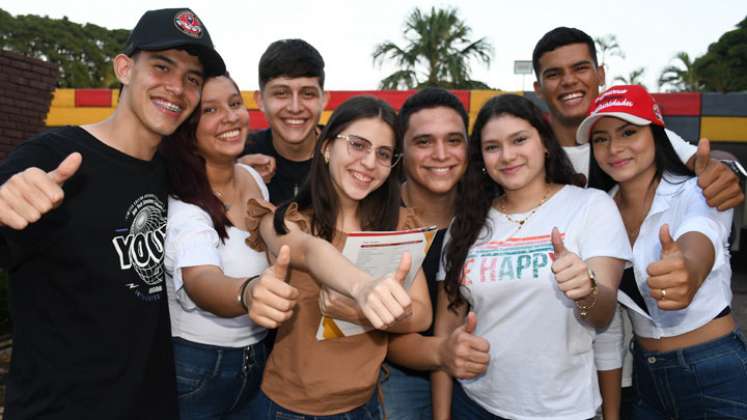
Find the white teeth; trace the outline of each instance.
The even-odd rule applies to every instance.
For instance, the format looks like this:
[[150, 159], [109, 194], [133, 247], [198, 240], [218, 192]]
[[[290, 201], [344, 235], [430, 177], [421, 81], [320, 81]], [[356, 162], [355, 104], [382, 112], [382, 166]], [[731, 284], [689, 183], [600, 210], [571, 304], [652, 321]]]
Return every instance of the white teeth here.
[[356, 172], [351, 172], [352, 176], [356, 179], [362, 182], [369, 182], [374, 178], [366, 176]]
[[217, 136], [218, 138], [223, 139], [232, 138], [238, 136], [240, 132], [238, 129], [236, 129], [226, 132], [225, 132]]
[[428, 168], [429, 171], [435, 172], [439, 174], [444, 174], [449, 172], [450, 168], [446, 167], [444, 168]]
[[304, 123], [304, 120], [300, 119], [286, 119], [285, 122], [290, 125], [300, 125]]
[[183, 111], [181, 107], [173, 103], [161, 100], [155, 100], [155, 101], [157, 105], [166, 109], [173, 112], [179, 112]]
[[570, 100], [579, 98], [583, 96], [583, 95], [584, 94], [576, 92], [578, 93], [573, 93], [561, 96], [561, 100]]

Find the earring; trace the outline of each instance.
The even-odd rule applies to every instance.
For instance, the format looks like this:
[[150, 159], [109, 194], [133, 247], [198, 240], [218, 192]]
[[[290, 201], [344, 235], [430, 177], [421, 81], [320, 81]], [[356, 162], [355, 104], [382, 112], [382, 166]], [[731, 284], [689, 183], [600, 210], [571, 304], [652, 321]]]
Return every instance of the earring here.
[[484, 175], [487, 171], [485, 167], [484, 166], [481, 170], [481, 171]]
[[326, 154], [324, 154], [323, 157], [325, 164], [328, 164], [329, 162], [329, 156]]

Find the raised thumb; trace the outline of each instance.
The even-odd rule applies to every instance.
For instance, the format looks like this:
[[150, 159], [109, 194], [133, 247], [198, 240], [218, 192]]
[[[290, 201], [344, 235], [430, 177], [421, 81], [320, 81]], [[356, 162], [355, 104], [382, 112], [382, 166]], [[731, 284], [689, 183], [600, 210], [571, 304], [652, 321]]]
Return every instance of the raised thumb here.
[[698, 144], [695, 160], [694, 168], [694, 172], [698, 175], [704, 171], [708, 164], [710, 160], [710, 141], [706, 138], [701, 138]]
[[81, 153], [75, 152], [69, 155], [59, 164], [57, 168], [49, 172], [48, 174], [54, 182], [61, 186], [66, 181], [76, 173], [80, 166], [82, 161]]
[[562, 236], [557, 227], [554, 227], [551, 234], [551, 241], [553, 246], [554, 252], [557, 257], [561, 256], [567, 252], [566, 248], [563, 241]]
[[465, 323], [465, 329], [464, 327], [465, 332], [470, 333], [468, 334], [473, 334], [476, 328], [477, 321], [476, 314], [472, 311], [470, 311], [467, 316]]
[[398, 282], [404, 286], [407, 276], [410, 270], [411, 262], [412, 258], [409, 252], [405, 252], [402, 256], [397, 270], [394, 275], [394, 280]]
[[288, 245], [283, 245], [280, 249], [277, 257], [273, 266], [273, 270], [275, 277], [286, 282], [289, 280], [287, 275], [288, 267], [290, 259], [290, 249]]
[[677, 247], [676, 243], [672, 237], [669, 230], [669, 226], [667, 224], [663, 224], [660, 229], [659, 236], [660, 241], [662, 249], [661, 255], [664, 256], [675, 251], [676, 251]]

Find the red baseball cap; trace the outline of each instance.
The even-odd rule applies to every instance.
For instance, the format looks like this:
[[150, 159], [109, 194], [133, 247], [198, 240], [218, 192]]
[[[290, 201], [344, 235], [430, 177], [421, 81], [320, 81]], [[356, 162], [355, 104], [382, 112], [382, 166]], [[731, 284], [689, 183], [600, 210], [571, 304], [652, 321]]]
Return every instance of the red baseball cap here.
[[621, 85], [612, 87], [597, 97], [590, 107], [589, 114], [582, 122], [578, 128], [576, 138], [578, 144], [583, 144], [589, 141], [591, 131], [594, 125], [602, 117], [615, 117], [639, 126], [653, 124], [663, 127], [665, 126], [660, 109], [653, 96], [649, 94], [645, 88], [639, 85]]

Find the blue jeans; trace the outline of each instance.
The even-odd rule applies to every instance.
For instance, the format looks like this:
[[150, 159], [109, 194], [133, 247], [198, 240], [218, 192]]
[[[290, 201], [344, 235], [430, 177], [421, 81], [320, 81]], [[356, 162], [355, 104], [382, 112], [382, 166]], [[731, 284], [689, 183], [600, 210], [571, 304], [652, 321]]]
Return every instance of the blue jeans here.
[[430, 377], [429, 372], [415, 372], [400, 368], [385, 362], [380, 375], [380, 382], [383, 393], [383, 409], [387, 420], [432, 420], [432, 401]]
[[633, 344], [634, 365], [633, 372], [633, 384], [637, 396], [633, 406], [633, 418], [642, 420], [675, 418], [680, 420], [695, 419], [747, 419], [747, 349], [744, 336], [737, 330], [727, 335], [709, 342], [666, 353], [648, 352], [641, 348], [637, 343]]
[[246, 348], [229, 348], [198, 343], [175, 337], [172, 340], [174, 351], [178, 400], [181, 419], [246, 419], [250, 418], [252, 400], [256, 398], [267, 357], [264, 340]]
[[251, 419], [255, 420], [380, 420], [380, 413], [379, 404], [376, 391], [374, 392], [372, 398], [364, 405], [346, 413], [324, 416], [320, 416], [306, 415], [288, 410], [273, 402], [265, 393], [260, 390], [253, 408]]
[[452, 408], [452, 418], [455, 420], [506, 420], [489, 412], [470, 398], [464, 391], [462, 387], [458, 381], [453, 381]]

